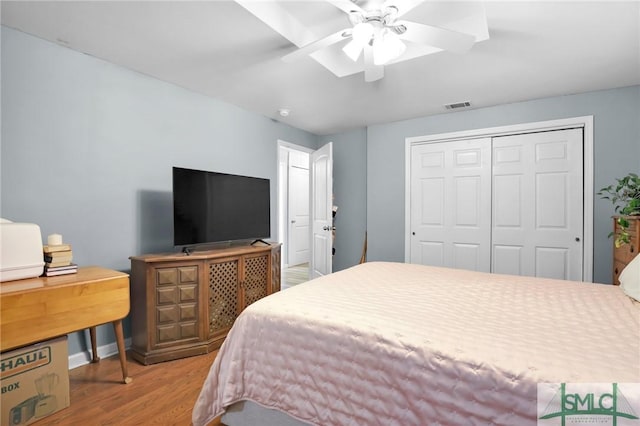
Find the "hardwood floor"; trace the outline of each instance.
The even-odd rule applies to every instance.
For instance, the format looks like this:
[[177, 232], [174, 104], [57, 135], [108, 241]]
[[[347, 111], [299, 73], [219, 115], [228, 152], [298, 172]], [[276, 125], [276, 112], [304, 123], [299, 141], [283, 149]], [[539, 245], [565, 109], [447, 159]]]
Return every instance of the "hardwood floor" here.
[[[190, 425], [192, 409], [211, 365], [218, 351], [203, 355], [146, 366], [128, 358], [129, 375], [133, 378], [132, 384], [122, 384], [122, 373], [117, 355], [103, 359], [98, 363], [85, 365], [70, 371], [70, 407], [39, 421], [39, 425]], [[209, 426], [220, 425], [219, 418]]]
[[282, 274], [282, 290], [286, 289], [309, 280], [309, 263], [304, 263], [306, 264], [297, 265], [289, 268], [283, 269]]

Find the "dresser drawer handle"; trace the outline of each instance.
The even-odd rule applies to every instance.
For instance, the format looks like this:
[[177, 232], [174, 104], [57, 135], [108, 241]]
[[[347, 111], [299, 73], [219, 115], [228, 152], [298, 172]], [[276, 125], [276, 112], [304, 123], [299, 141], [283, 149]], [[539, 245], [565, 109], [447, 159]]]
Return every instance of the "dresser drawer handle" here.
[[614, 272], [617, 276], [618, 272], [618, 268], [615, 268]]

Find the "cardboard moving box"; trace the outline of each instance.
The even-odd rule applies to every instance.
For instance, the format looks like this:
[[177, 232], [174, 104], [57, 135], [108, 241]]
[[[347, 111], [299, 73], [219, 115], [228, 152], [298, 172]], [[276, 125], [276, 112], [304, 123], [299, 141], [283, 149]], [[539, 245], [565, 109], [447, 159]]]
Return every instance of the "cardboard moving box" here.
[[1, 410], [0, 425], [12, 426], [17, 425], [28, 425], [69, 406], [70, 402], [69, 391], [68, 356], [67, 336], [54, 339], [0, 354], [1, 384]]

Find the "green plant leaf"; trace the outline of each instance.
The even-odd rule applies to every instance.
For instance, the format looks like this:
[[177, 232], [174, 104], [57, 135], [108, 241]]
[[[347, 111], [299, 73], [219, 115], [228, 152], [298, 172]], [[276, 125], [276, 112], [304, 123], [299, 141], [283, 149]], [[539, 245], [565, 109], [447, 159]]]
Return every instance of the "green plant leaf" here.
[[620, 247], [625, 244], [629, 244], [631, 239], [628, 231], [630, 224], [626, 217], [633, 216], [640, 216], [640, 176], [636, 173], [628, 173], [627, 175], [620, 178], [615, 179], [616, 184], [603, 187], [597, 194], [604, 200], [608, 200], [613, 204], [615, 213], [622, 216], [616, 219], [617, 226], [614, 232], [609, 233], [609, 237], [614, 237], [614, 243], [616, 247]]

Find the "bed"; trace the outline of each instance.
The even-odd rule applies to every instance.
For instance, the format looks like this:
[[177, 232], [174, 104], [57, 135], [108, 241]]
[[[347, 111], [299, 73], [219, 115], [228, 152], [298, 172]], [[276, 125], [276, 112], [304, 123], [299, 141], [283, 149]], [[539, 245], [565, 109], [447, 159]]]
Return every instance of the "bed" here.
[[249, 425], [252, 417], [260, 425], [466, 425], [479, 424], [520, 425], [537, 424], [537, 383], [640, 383], [640, 304], [614, 286], [536, 278], [493, 274], [389, 262], [370, 262], [325, 276], [269, 296], [251, 305], [239, 316], [210, 369], [193, 411], [193, 426], [204, 425], [224, 413], [223, 423]]

